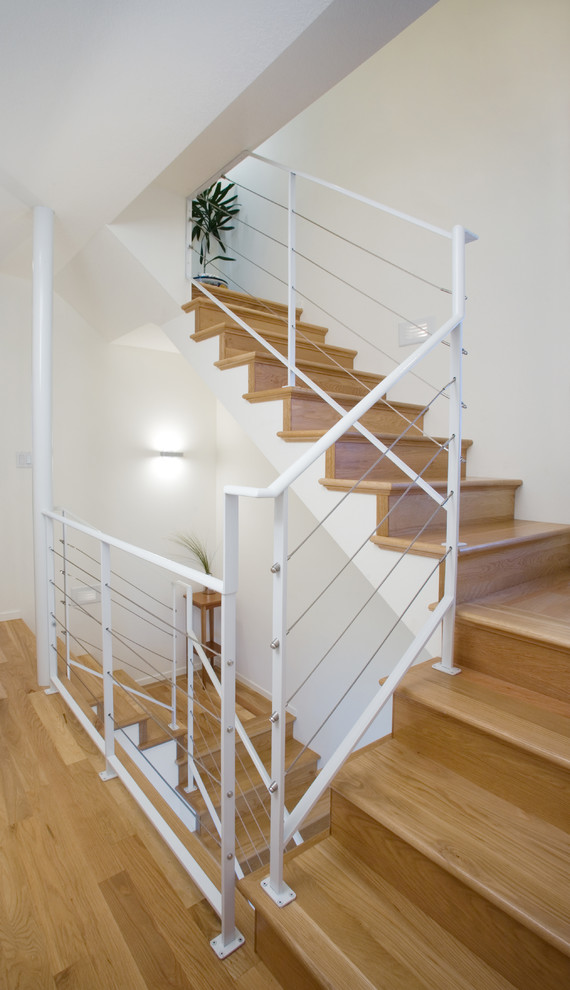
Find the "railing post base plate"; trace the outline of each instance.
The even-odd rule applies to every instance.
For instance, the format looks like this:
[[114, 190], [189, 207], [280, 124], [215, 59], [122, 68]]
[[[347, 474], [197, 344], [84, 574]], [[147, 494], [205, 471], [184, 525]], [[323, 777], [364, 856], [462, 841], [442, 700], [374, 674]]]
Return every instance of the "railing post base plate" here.
[[240, 947], [245, 943], [245, 937], [236, 929], [232, 940], [224, 945], [223, 942], [223, 937], [221, 933], [209, 942], [219, 959], [224, 959]]
[[44, 692], [46, 695], [50, 695], [57, 694], [59, 693], [57, 688], [52, 686], [49, 686], [51, 687], [46, 688]]
[[261, 881], [261, 886], [263, 889], [279, 907], [284, 907], [296, 898], [296, 894], [287, 884], [283, 883], [282, 887], [282, 891], [278, 893], [274, 891], [270, 884], [270, 876]]
[[460, 673], [462, 669], [458, 667], [452, 666], [451, 667], [447, 666], [440, 661], [432, 665], [433, 669], [443, 672], [449, 675], [455, 675]]
[[105, 769], [99, 773], [100, 779], [105, 782], [114, 778], [117, 777], [117, 773], [111, 769]]

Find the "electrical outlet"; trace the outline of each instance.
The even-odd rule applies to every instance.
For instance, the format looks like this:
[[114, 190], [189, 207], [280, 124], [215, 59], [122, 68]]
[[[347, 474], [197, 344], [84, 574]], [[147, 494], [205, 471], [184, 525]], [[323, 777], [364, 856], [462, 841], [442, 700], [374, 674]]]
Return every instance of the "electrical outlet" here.
[[18, 451], [16, 454], [16, 464], [17, 468], [32, 468], [32, 456], [31, 452], [23, 451]]

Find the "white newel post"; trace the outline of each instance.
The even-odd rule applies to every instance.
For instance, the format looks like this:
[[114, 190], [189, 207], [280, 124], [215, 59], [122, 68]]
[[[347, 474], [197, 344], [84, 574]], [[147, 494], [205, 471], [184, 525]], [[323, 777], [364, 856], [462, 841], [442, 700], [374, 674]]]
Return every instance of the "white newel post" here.
[[244, 937], [235, 926], [235, 872], [236, 866], [235, 845], [235, 704], [236, 666], [236, 605], [239, 565], [239, 509], [238, 496], [224, 493], [224, 532], [221, 655], [221, 721], [220, 730], [221, 752], [221, 834], [222, 932], [209, 943], [220, 958], [224, 958], [244, 943]]
[[272, 685], [272, 744], [270, 797], [271, 801], [270, 854], [270, 875], [261, 882], [261, 886], [281, 908], [295, 898], [295, 894], [283, 880], [285, 763], [286, 721], [286, 684], [287, 586], [288, 518], [288, 490], [275, 499], [274, 530], [273, 596]]
[[296, 292], [295, 288], [296, 274], [296, 258], [295, 254], [296, 236], [295, 208], [296, 202], [296, 176], [294, 172], [289, 172], [288, 220], [288, 362], [289, 366], [288, 373], [288, 386], [295, 386], [295, 374], [294, 369], [296, 362]]
[[442, 658], [440, 663], [433, 665], [438, 669], [449, 674], [456, 674], [461, 671], [453, 663], [454, 645], [455, 607], [457, 583], [461, 470], [462, 404], [462, 323], [465, 307], [465, 229], [460, 226], [454, 226], [452, 234], [452, 291], [453, 313], [460, 315], [460, 321], [450, 336], [450, 366], [451, 374], [449, 430], [450, 441], [448, 451], [448, 494], [453, 493], [448, 502], [446, 540], [446, 549], [450, 551], [445, 563], [445, 574], [444, 597], [452, 599], [454, 604], [447, 611], [442, 624]]
[[103, 700], [104, 710], [103, 714], [106, 769], [99, 774], [103, 780], [109, 780], [117, 775], [111, 764], [115, 754], [114, 684], [111, 597], [111, 578], [110, 547], [109, 543], [101, 542], [101, 608], [102, 642], [103, 688], [104, 695]]
[[48, 560], [49, 549], [47, 544], [43, 512], [52, 510], [52, 336], [53, 314], [53, 236], [54, 218], [53, 211], [46, 207], [35, 207], [34, 212], [33, 257], [33, 326], [32, 330], [33, 458], [33, 504], [35, 619], [37, 646], [37, 678], [40, 685], [49, 685], [50, 667], [49, 565]]

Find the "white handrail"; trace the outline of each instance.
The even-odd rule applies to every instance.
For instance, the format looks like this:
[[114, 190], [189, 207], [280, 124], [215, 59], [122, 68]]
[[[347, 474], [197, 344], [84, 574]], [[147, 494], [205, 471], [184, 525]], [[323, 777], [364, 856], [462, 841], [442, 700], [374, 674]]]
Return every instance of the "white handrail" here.
[[249, 157], [288, 173], [294, 172], [296, 176], [310, 181], [386, 213], [448, 239], [452, 237], [451, 232], [404, 213], [372, 199], [325, 180], [320, 179], [312, 175], [289, 167], [253, 152], [249, 152]]
[[224, 593], [224, 584], [222, 580], [194, 569], [113, 537], [85, 524], [77, 522], [56, 512], [44, 510], [43, 515], [47, 518], [64, 524], [69, 528], [74, 529], [147, 562], [178, 575], [188, 581], [194, 581], [207, 586], [213, 590]]

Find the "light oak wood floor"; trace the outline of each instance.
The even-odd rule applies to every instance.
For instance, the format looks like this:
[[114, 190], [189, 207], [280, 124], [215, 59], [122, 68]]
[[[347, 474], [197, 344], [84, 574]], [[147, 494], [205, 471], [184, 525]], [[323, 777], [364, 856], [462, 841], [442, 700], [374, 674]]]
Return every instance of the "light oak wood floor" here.
[[223, 962], [217, 961], [208, 940], [219, 932], [219, 920], [117, 779], [103, 783], [98, 776], [103, 759], [58, 696], [46, 696], [35, 681], [35, 641], [22, 622], [1, 622], [0, 627], [0, 678], [6, 697], [0, 691], [0, 990], [192, 990], [277, 990], [278, 985], [254, 952], [252, 911], [241, 905], [237, 921], [247, 944]]

